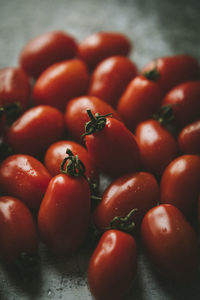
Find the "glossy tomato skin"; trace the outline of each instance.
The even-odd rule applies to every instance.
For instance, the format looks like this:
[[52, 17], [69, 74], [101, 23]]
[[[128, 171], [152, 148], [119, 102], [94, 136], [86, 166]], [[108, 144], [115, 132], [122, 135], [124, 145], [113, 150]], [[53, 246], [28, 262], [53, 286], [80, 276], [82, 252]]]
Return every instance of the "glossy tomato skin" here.
[[159, 73], [159, 77], [157, 81], [164, 93], [168, 92], [169, 90], [182, 83], [191, 80], [196, 80], [199, 78], [200, 72], [199, 64], [197, 59], [190, 55], [189, 55], [181, 54], [183, 55], [179, 55], [171, 56], [161, 57], [156, 60], [152, 61], [146, 66], [143, 68], [142, 73], [144, 73], [156, 68]]
[[88, 279], [89, 287], [93, 296], [95, 300], [123, 300], [126, 295], [131, 287], [131, 285], [136, 275], [137, 263], [136, 244], [134, 238], [130, 235], [126, 233], [116, 230], [107, 230], [102, 236], [91, 258], [89, 263], [88, 274]]
[[26, 253], [32, 255], [36, 254], [38, 246], [38, 241], [35, 222], [34, 223], [33, 217], [28, 208], [18, 199], [13, 197], [7, 196], [0, 196], [0, 241], [1, 245], [0, 250], [0, 255], [4, 262], [13, 264], [17, 259], [19, 259], [21, 254]]
[[75, 55], [77, 50], [77, 46], [76, 42], [74, 38], [68, 34], [62, 31], [54, 31], [45, 33], [36, 37], [27, 43], [21, 52], [19, 60], [21, 66], [25, 71], [26, 73], [35, 78], [39, 76], [43, 71], [51, 65], [57, 62], [73, 58]]
[[83, 138], [82, 140], [81, 136], [85, 131], [85, 123], [89, 121], [91, 121], [90, 120], [87, 113], [87, 109], [90, 109], [94, 115], [97, 113], [104, 115], [110, 113], [112, 113], [112, 117], [117, 119], [121, 119], [120, 118], [117, 112], [109, 104], [102, 100], [96, 97], [90, 96], [83, 96], [77, 98], [71, 99], [68, 103], [66, 107], [65, 116], [65, 124], [68, 131], [72, 138], [81, 143], [83, 143]]
[[157, 182], [153, 175], [149, 173], [145, 172], [138, 172], [130, 174], [118, 178], [110, 184], [103, 194], [102, 199], [100, 203], [96, 208], [93, 215], [93, 219], [94, 223], [98, 229], [103, 230], [109, 226], [114, 217], [118, 216], [123, 217], [127, 216], [130, 211], [136, 208], [137, 210], [133, 216], [133, 220], [135, 223], [137, 229], [140, 225], [142, 219], [147, 211], [154, 206], [156, 206], [159, 200], [159, 187]]
[[37, 210], [39, 207], [43, 196], [45, 192], [51, 177], [50, 175], [42, 163], [35, 158], [31, 156], [22, 154], [18, 154], [7, 157], [1, 164], [0, 167], [0, 190], [5, 194], [13, 196], [18, 198], [24, 202], [28, 206], [32, 209]]
[[181, 128], [199, 119], [200, 119], [200, 100], [199, 102], [200, 94], [200, 81], [191, 81], [183, 83], [177, 86], [166, 94], [165, 98], [163, 99], [162, 106], [165, 105], [172, 105], [172, 107], [174, 115], [174, 119], [173, 123], [178, 127]]
[[176, 157], [177, 153], [177, 144], [175, 140], [172, 135], [155, 120], [146, 120], [146, 121], [139, 123], [136, 129], [136, 135], [137, 139], [140, 149], [142, 162], [145, 169], [154, 174], [160, 176], [164, 170], [167, 165]]
[[90, 192], [88, 182], [82, 177], [78, 177], [74, 178], [64, 174], [60, 174], [54, 177], [53, 177], [49, 184], [41, 204], [38, 216], [38, 223], [40, 236], [50, 250], [57, 255], [71, 255], [82, 243], [86, 235], [90, 218]]
[[199, 256], [199, 249], [198, 240], [194, 230], [186, 220], [183, 215], [175, 206], [168, 204], [164, 204], [153, 208], [146, 214], [142, 222], [141, 229], [141, 237], [148, 254], [152, 260], [153, 264], [162, 275], [173, 280], [187, 280], [192, 278], [198, 268]]
[[83, 163], [85, 167], [86, 171], [85, 170], [85, 175], [91, 179], [98, 181], [98, 176], [97, 171], [86, 149], [81, 145], [75, 142], [67, 140], [62, 140], [50, 145], [45, 154], [44, 161], [44, 163], [46, 167], [52, 176], [55, 176], [61, 173], [60, 168], [61, 170], [61, 162], [62, 164], [64, 158], [67, 156], [66, 151], [68, 149], [70, 149], [74, 155], [78, 155], [79, 158]]
[[40, 75], [35, 84], [33, 91], [33, 98], [35, 105], [39, 105], [43, 104], [50, 105], [64, 111], [67, 101], [72, 98], [85, 94], [88, 88], [89, 77], [88, 70], [85, 63], [78, 59], [73, 59], [53, 64], [48, 68]]
[[122, 119], [126, 125], [130, 130], [135, 130], [137, 124], [147, 119], [151, 118], [158, 109], [162, 101], [163, 94], [159, 86], [156, 82], [149, 80], [143, 76], [140, 75], [131, 80], [118, 102], [117, 109]]
[[61, 139], [64, 132], [64, 119], [63, 115], [60, 111], [53, 107], [45, 105], [41, 105], [36, 107], [31, 108], [22, 114], [12, 125], [9, 129], [6, 136], [6, 140], [9, 145], [13, 148], [16, 153], [23, 153], [35, 156], [39, 156], [43, 154], [50, 144], [56, 141]]
[[200, 157], [196, 155], [182, 155], [177, 158], [170, 163], [165, 170], [162, 176], [160, 186], [160, 203], [168, 203], [173, 205], [180, 209], [185, 216], [189, 216], [197, 211], [197, 207], [198, 197], [200, 193]]
[[30, 97], [31, 90], [29, 78], [28, 77], [23, 70], [19, 68], [9, 67], [0, 70], [0, 106], [3, 106], [10, 103], [16, 103], [16, 102], [20, 104], [22, 109], [24, 110], [28, 108]]
[[78, 57], [85, 61], [87, 65], [91, 68], [93, 68], [101, 61], [106, 58], [110, 56], [118, 55], [127, 56], [129, 53], [131, 49], [131, 44], [129, 40], [124, 34], [115, 32], [98, 32], [89, 36], [82, 41], [78, 46]]
[[116, 119], [108, 117], [106, 121], [106, 125], [101, 131], [85, 136], [85, 143], [89, 153], [93, 161], [99, 170], [108, 175], [116, 177], [124, 174], [133, 172], [139, 169], [140, 165], [140, 150], [137, 142], [135, 137], [126, 127], [122, 122]]
[[198, 120], [190, 124], [183, 128], [179, 134], [178, 139], [178, 143], [180, 151], [185, 154], [200, 154], [200, 120]]
[[96, 67], [92, 75], [89, 87], [89, 95], [98, 97], [115, 107], [119, 98], [126, 87], [132, 78], [133, 79], [137, 74], [137, 68], [134, 62], [125, 57], [121, 56], [112, 56], [100, 62]]

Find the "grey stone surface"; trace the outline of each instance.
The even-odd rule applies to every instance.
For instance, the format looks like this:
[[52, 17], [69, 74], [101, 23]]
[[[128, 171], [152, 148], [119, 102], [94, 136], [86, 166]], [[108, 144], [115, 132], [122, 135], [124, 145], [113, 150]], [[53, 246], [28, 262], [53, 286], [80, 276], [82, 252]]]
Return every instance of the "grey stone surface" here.
[[[0, 67], [17, 65], [18, 55], [21, 49], [27, 41], [41, 33], [57, 29], [63, 29], [75, 36], [79, 40], [96, 31], [103, 30], [120, 31], [127, 34], [134, 44], [134, 49], [131, 56], [140, 68], [153, 58], [166, 55], [181, 53], [189, 53], [195, 55], [200, 61], [200, 1], [188, 0], [169, 1], [165, 0], [73, 0], [0, 0]], [[30, 300], [35, 299], [40, 300], [57, 299], [76, 300], [92, 300], [91, 296], [88, 290], [86, 276], [88, 260], [91, 254], [91, 248], [86, 243], [81, 250], [72, 257], [64, 260], [54, 258], [47, 252], [45, 247], [41, 244], [40, 251], [41, 259], [40, 270], [31, 281], [22, 282], [14, 276], [10, 274], [0, 266], [0, 299], [7, 300]], [[139, 246], [138, 274], [132, 289], [126, 300], [182, 300], [186, 299], [195, 300], [200, 299], [200, 286], [197, 278], [190, 283], [178, 284], [159, 278], [152, 270], [151, 266]], [[107, 183], [104, 177], [102, 185], [106, 187]]]

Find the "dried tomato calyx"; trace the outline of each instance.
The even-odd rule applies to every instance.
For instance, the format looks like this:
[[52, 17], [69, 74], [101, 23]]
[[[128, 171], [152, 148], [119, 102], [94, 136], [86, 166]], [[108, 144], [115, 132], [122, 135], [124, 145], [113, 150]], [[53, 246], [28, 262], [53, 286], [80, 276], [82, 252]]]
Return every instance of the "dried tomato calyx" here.
[[64, 158], [64, 159], [61, 165], [61, 172], [65, 174], [67, 174], [73, 177], [85, 176], [85, 167], [83, 163], [78, 157], [78, 155], [74, 155], [72, 151], [68, 148], [66, 151], [66, 154], [68, 154], [68, 156]]
[[105, 229], [113, 229], [120, 230], [124, 232], [132, 232], [135, 227], [135, 222], [133, 220], [133, 215], [136, 213], [137, 209], [138, 208], [133, 208], [125, 217], [119, 216], [115, 216], [110, 223], [109, 227]]
[[157, 68], [158, 67], [155, 67], [151, 69], [142, 73], [142, 75], [146, 78], [151, 81], [157, 81], [160, 77], [160, 73]]
[[89, 135], [102, 130], [105, 127], [106, 123], [106, 117], [112, 115], [112, 113], [107, 114], [105, 115], [101, 115], [98, 113], [95, 114], [95, 117], [92, 113], [91, 110], [87, 110], [87, 113], [90, 119], [90, 121], [85, 124], [85, 133], [82, 134], [83, 139], [86, 135]]

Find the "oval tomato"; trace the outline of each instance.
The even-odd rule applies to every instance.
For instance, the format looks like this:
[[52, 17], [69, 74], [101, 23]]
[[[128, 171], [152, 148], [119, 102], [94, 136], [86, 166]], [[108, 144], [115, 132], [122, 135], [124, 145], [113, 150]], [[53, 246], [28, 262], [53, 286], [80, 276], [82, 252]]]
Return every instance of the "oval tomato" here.
[[21, 66], [30, 76], [37, 77], [47, 68], [51, 65], [57, 62], [73, 58], [76, 54], [77, 46], [76, 42], [74, 38], [68, 34], [62, 31], [53, 31], [38, 36], [33, 39], [27, 43], [21, 52], [19, 60]]
[[52, 252], [58, 255], [71, 255], [81, 245], [86, 235], [88, 229], [90, 217], [90, 192], [89, 185], [85, 178], [81, 177], [74, 177], [63, 174], [59, 174], [52, 178], [49, 184], [41, 204], [38, 216], [38, 221], [39, 231], [41, 238]]
[[165, 93], [181, 83], [191, 80], [195, 80], [199, 78], [199, 73], [200, 69], [199, 67], [199, 63], [197, 59], [190, 55], [186, 55], [177, 55], [171, 56], [161, 57], [147, 64], [142, 70], [142, 74], [146, 74], [151, 77], [156, 75], [157, 81], [161, 88]]
[[163, 174], [161, 179], [160, 190], [160, 202], [172, 204], [181, 210], [184, 215], [189, 216], [197, 211], [197, 207], [198, 197], [200, 193], [200, 157], [196, 155], [182, 155], [177, 158], [170, 163], [165, 170]]
[[85, 123], [89, 121], [90, 119], [87, 113], [87, 109], [90, 109], [95, 115], [95, 113], [99, 113], [103, 115], [110, 113], [112, 113], [112, 117], [119, 119], [121, 119], [120, 118], [117, 112], [107, 103], [96, 97], [88, 96], [82, 96], [82, 97], [71, 99], [68, 103], [66, 107], [65, 118], [65, 124], [67, 129], [69, 133], [73, 138], [74, 139], [83, 144], [83, 140], [81, 136], [84, 133], [85, 129]]
[[136, 273], [137, 265], [137, 261], [136, 246], [134, 238], [130, 235], [126, 233], [116, 230], [109, 230], [104, 233], [99, 242], [91, 258], [89, 263], [88, 274], [88, 281], [90, 290], [92, 294], [96, 300], [121, 300], [125, 297], [128, 292], [135, 277]]
[[115, 32], [98, 32], [89, 36], [82, 41], [78, 46], [78, 57], [85, 61], [87, 65], [91, 68], [95, 67], [100, 61], [110, 56], [119, 55], [127, 56], [129, 53], [131, 49], [131, 44], [127, 37], [124, 34]]
[[90, 113], [91, 121], [86, 127], [85, 142], [88, 152], [97, 168], [102, 171], [102, 172], [115, 177], [138, 170], [140, 166], [140, 151], [135, 137], [126, 127], [122, 122], [116, 119], [108, 117], [99, 117], [96, 113], [96, 117], [92, 117]]
[[144, 168], [149, 171], [156, 175], [161, 175], [167, 165], [176, 157], [177, 153], [177, 144], [175, 140], [172, 135], [155, 120], [148, 120], [143, 122], [139, 123], [136, 129], [136, 136], [141, 153], [141, 157]]
[[174, 115], [174, 119], [173, 123], [178, 127], [183, 127], [199, 119], [200, 119], [200, 81], [191, 81], [183, 83], [177, 86], [166, 94], [165, 98], [163, 100], [162, 105], [171, 105], [173, 110]]
[[162, 101], [163, 95], [158, 84], [155, 82], [149, 80], [143, 76], [137, 76], [129, 83], [126, 89], [119, 100], [117, 107], [117, 111], [118, 111], [122, 119], [126, 125], [130, 130], [134, 130], [138, 123], [143, 121], [152, 117], [153, 115], [158, 109]]
[[171, 279], [182, 280], [191, 279], [198, 267], [199, 257], [199, 249], [198, 240], [194, 230], [186, 220], [181, 212], [174, 206], [169, 204], [160, 205], [151, 209], [145, 216], [142, 222], [141, 229], [141, 234], [143, 243], [154, 265], [158, 270], [163, 275]]
[[39, 156], [43, 154], [50, 144], [60, 139], [64, 132], [64, 118], [62, 113], [58, 110], [50, 106], [41, 105], [36, 107], [31, 108], [28, 110], [17, 119], [7, 131], [6, 140], [16, 153], [23, 153], [35, 156]]
[[33, 91], [33, 98], [35, 105], [45, 104], [50, 105], [64, 111], [67, 101], [72, 98], [77, 97], [86, 93], [88, 87], [89, 77], [88, 71], [86, 66], [84, 62], [78, 59], [73, 59], [54, 64], [45, 70], [36, 81]]
[[180, 149], [182, 153], [189, 154], [200, 154], [200, 120], [197, 120], [197, 121], [190, 124], [183, 128], [181, 132], [179, 133], [178, 140], [179, 149]]
[[19, 68], [9, 67], [10, 68], [5, 68], [0, 70], [0, 106], [3, 106], [7, 104], [14, 103], [18, 103], [20, 104], [22, 109], [24, 110], [28, 108], [29, 103], [31, 90], [30, 83], [28, 76], [25, 74], [23, 70]]
[[100, 203], [96, 208], [93, 215], [93, 219], [94, 223], [98, 229], [103, 230], [109, 227], [112, 220], [116, 217], [126, 217], [132, 209], [137, 209], [132, 218], [133, 221], [138, 228], [145, 214], [148, 210], [154, 206], [156, 206], [159, 200], [159, 187], [157, 182], [155, 178], [150, 173], [142, 172], [138, 172], [131, 174], [125, 175], [117, 179], [110, 184], [103, 194], [102, 199]]
[[3, 161], [0, 166], [0, 190], [4, 193], [20, 199], [31, 208], [35, 210], [39, 208], [41, 201], [51, 177], [50, 175], [42, 163], [33, 157], [28, 155], [18, 154], [10, 156]]
[[8, 196], [1, 196], [0, 199], [0, 245], [1, 243], [0, 251], [0, 255], [4, 262], [8, 263], [12, 263], [17, 262], [23, 264], [23, 258], [25, 259], [30, 257], [36, 254], [38, 247], [38, 241], [36, 227], [32, 216], [29, 210], [21, 201], [16, 198]]
[[132, 61], [125, 57], [121, 56], [113, 56], [104, 60], [98, 64], [93, 73], [91, 79], [89, 89], [89, 95], [98, 97], [113, 106], [116, 106], [118, 100], [124, 90], [131, 79], [137, 75], [137, 69], [136, 65]]
[[98, 181], [98, 175], [95, 167], [86, 149], [82, 146], [75, 142], [66, 140], [65, 140], [54, 143], [47, 150], [44, 159], [44, 163], [46, 167], [52, 176], [58, 175], [61, 171], [61, 165], [63, 161], [66, 156], [66, 150], [69, 149], [73, 152], [74, 155], [78, 155], [79, 158], [83, 163], [85, 167], [85, 175], [93, 181]]

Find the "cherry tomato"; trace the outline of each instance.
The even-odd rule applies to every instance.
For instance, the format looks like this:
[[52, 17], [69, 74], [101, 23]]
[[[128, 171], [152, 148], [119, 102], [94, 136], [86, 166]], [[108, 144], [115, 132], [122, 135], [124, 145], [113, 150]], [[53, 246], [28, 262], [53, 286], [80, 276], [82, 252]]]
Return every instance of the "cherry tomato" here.
[[57, 62], [73, 58], [76, 54], [77, 46], [76, 42], [73, 37], [66, 33], [61, 31], [53, 31], [38, 36], [27, 43], [21, 52], [19, 60], [21, 66], [30, 76], [37, 77], [47, 68], [51, 65]]
[[142, 74], [147, 74], [151, 77], [157, 77], [157, 81], [161, 88], [165, 93], [181, 83], [191, 80], [195, 80], [199, 78], [199, 64], [197, 60], [193, 56], [189, 55], [176, 55], [172, 56], [162, 57], [152, 61], [143, 68]]
[[4, 262], [13, 263], [17, 260], [23, 264], [23, 258], [26, 255], [32, 255], [36, 254], [38, 246], [38, 240], [37, 236], [36, 227], [32, 216], [29, 210], [21, 201], [16, 198], [8, 196], [2, 196], [0, 199], [0, 245], [1, 243], [0, 251], [0, 255]]
[[160, 202], [172, 204], [181, 210], [184, 215], [188, 216], [197, 211], [197, 207], [198, 197], [200, 193], [200, 157], [196, 155], [182, 155], [174, 160], [168, 165], [163, 174], [161, 179], [160, 190]]
[[86, 235], [90, 218], [90, 192], [89, 185], [85, 178], [81, 177], [72, 177], [64, 174], [60, 174], [54, 177], [53, 177], [49, 184], [46, 192], [41, 204], [38, 217], [38, 225], [41, 238], [52, 252], [58, 255], [71, 255], [81, 245]]
[[151, 209], [145, 216], [142, 222], [141, 229], [141, 234], [144, 245], [153, 263], [160, 273], [171, 279], [180, 280], [190, 279], [197, 269], [198, 268], [199, 254], [199, 247], [197, 237], [192, 227], [186, 220], [181, 212], [174, 206], [169, 204], [160, 205]]
[[118, 111], [122, 119], [126, 125], [130, 130], [134, 130], [137, 124], [143, 121], [152, 117], [154, 113], [158, 110], [162, 101], [163, 95], [158, 84], [155, 82], [149, 80], [143, 76], [138, 76], [131, 80], [126, 89], [119, 100], [117, 107], [117, 111]]
[[146, 121], [139, 123], [136, 129], [136, 137], [140, 148], [142, 161], [144, 168], [156, 175], [161, 175], [167, 165], [176, 157], [177, 153], [177, 144], [175, 140], [171, 134], [155, 120], [146, 120]]
[[66, 107], [65, 118], [65, 124], [68, 131], [73, 138], [74, 139], [81, 143], [83, 143], [83, 139], [81, 137], [85, 130], [85, 123], [89, 121], [90, 119], [86, 111], [88, 109], [90, 109], [94, 114], [97, 113], [104, 115], [108, 113], [112, 113], [113, 118], [121, 119], [120, 118], [117, 112], [107, 103], [96, 97], [88, 96], [82, 96], [84, 97], [75, 98], [69, 101]]
[[18, 68], [10, 67], [9, 68], [5, 68], [0, 70], [0, 106], [3, 106], [10, 103], [19, 103], [24, 110], [28, 107], [29, 103], [31, 90], [30, 85], [29, 79], [22, 69]]
[[73, 155], [78, 155], [79, 159], [83, 162], [84, 165], [86, 170], [85, 173], [86, 177], [90, 178], [91, 180], [98, 181], [98, 175], [95, 167], [86, 149], [82, 146], [75, 142], [66, 140], [62, 140], [64, 141], [59, 141], [51, 145], [47, 150], [44, 159], [44, 163], [46, 167], [52, 176], [54, 176], [60, 174], [61, 170], [61, 165], [63, 161], [63, 160], [66, 156], [66, 150], [69, 149], [75, 154]]
[[180, 149], [182, 153], [189, 154], [200, 154], [200, 120], [198, 120], [190, 124], [183, 128], [178, 137], [178, 144]]
[[24, 153], [35, 156], [39, 156], [43, 154], [50, 144], [58, 140], [62, 137], [64, 130], [64, 118], [62, 113], [58, 110], [50, 106], [41, 105], [41, 106], [34, 107], [29, 109], [16, 120], [9, 129], [7, 133], [6, 139], [16, 153]]
[[129, 40], [124, 34], [115, 32], [98, 32], [89, 36], [82, 41], [78, 46], [78, 57], [85, 61], [87, 65], [91, 68], [95, 67], [100, 61], [110, 56], [118, 55], [127, 56], [129, 53], [131, 49], [131, 44]]
[[126, 295], [131, 287], [131, 286], [136, 274], [137, 265], [137, 261], [136, 246], [134, 238], [130, 235], [126, 233], [116, 230], [109, 230], [104, 233], [99, 242], [91, 258], [89, 263], [88, 274], [88, 279], [89, 287], [93, 296], [94, 296], [95, 300], [123, 300]]
[[0, 168], [0, 190], [4, 193], [20, 199], [32, 209], [38, 209], [43, 196], [46, 190], [48, 184], [51, 178], [50, 174], [48, 172], [41, 162], [34, 158], [28, 155], [17, 154], [8, 157], [1, 163]]
[[115, 177], [128, 173], [136, 171], [140, 166], [140, 151], [135, 137], [126, 127], [122, 122], [116, 119], [108, 117], [107, 118], [98, 116], [94, 117], [90, 112], [91, 122], [87, 124], [86, 129], [85, 138], [85, 142], [88, 152], [97, 168], [102, 171], [102, 172]]
[[123, 217], [127, 216], [132, 209], [137, 209], [132, 218], [136, 226], [140, 225], [142, 219], [147, 211], [154, 206], [156, 206], [159, 200], [159, 187], [157, 182], [155, 178], [150, 173], [142, 172], [137, 172], [120, 177], [111, 183], [104, 193], [101, 201], [99, 205], [95, 209], [93, 217], [94, 223], [98, 229], [103, 230], [109, 227], [110, 223], [116, 216]]
[[111, 105], [116, 106], [118, 100], [124, 90], [131, 79], [137, 75], [137, 68], [135, 64], [127, 58], [122, 56], [113, 56], [104, 60], [98, 64], [94, 71], [92, 75], [90, 84], [89, 89], [89, 95], [98, 97], [105, 101]]
[[40, 76], [37, 80], [33, 90], [33, 97], [35, 105], [45, 104], [50, 105], [64, 111], [67, 101], [72, 98], [77, 97], [85, 93], [88, 87], [89, 76], [87, 68], [84, 62], [78, 59], [74, 59], [54, 64], [46, 69]]
[[172, 107], [174, 115], [174, 121], [173, 123], [178, 127], [183, 127], [199, 119], [200, 119], [200, 100], [199, 102], [200, 94], [200, 81], [191, 81], [183, 83], [177, 86], [168, 93], [166, 95], [164, 99], [163, 100], [162, 105], [172, 105]]

